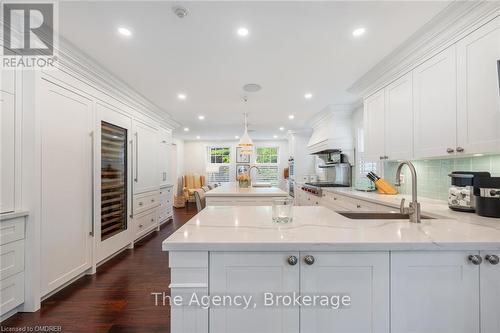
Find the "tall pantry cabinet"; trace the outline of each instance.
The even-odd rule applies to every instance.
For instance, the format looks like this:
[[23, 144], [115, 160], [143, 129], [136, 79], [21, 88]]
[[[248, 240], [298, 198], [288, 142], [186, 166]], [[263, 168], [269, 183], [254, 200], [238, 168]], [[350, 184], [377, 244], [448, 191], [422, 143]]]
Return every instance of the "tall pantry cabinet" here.
[[63, 285], [92, 267], [93, 193], [93, 125], [94, 117], [92, 100], [84, 95], [44, 79], [40, 79], [38, 104], [40, 121], [41, 177], [41, 293], [45, 295]]

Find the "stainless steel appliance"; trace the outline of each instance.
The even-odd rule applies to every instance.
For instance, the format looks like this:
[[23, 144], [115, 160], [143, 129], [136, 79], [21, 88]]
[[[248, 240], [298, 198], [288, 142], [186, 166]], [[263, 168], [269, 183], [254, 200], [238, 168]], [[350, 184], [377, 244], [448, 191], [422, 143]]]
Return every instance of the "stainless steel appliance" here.
[[474, 212], [476, 199], [473, 191], [474, 182], [477, 177], [490, 177], [490, 173], [488, 172], [455, 171], [448, 175], [451, 179], [451, 187], [449, 188], [448, 203], [450, 209], [465, 212]]
[[476, 213], [481, 216], [489, 217], [500, 218], [500, 177], [477, 177], [474, 181], [474, 194], [476, 197]]
[[292, 157], [290, 157], [288, 161], [289, 167], [289, 178], [293, 180], [295, 179], [295, 173], [294, 162], [294, 158]]
[[294, 191], [295, 181], [291, 178], [289, 178], [288, 181], [288, 193], [290, 197], [294, 197]]

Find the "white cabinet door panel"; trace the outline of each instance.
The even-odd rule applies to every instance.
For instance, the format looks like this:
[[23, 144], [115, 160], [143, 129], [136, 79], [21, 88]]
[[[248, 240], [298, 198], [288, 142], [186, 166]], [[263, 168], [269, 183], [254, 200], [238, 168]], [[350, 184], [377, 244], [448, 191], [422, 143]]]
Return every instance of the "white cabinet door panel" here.
[[448, 49], [435, 56], [416, 68], [413, 72], [414, 110], [414, 152], [415, 158], [422, 158], [447, 155], [447, 148], [456, 149], [456, 123], [457, 101], [456, 57], [455, 46]]
[[92, 229], [92, 144], [91, 133], [93, 125], [92, 101], [74, 92], [41, 79], [39, 93], [38, 106], [40, 111], [41, 127], [41, 263], [41, 283], [42, 295], [45, 295], [82, 273], [91, 266], [91, 237], [89, 233]]
[[349, 295], [351, 299], [351, 306], [336, 310], [329, 308], [303, 307], [301, 310], [300, 333], [339, 332], [361, 332], [365, 333], [372, 332], [389, 333], [389, 253], [322, 253], [301, 253], [301, 257], [311, 255], [316, 259], [311, 266], [301, 262], [300, 275], [301, 295]]
[[411, 159], [413, 155], [413, 102], [412, 79], [412, 74], [409, 73], [391, 84], [385, 88], [386, 109], [385, 110], [385, 154], [390, 160], [407, 159]]
[[467, 252], [423, 252], [419, 253], [401, 252], [392, 252], [391, 257], [391, 333], [419, 333], [428, 332], [451, 333], [479, 333], [479, 267], [467, 261], [469, 255], [479, 253]]
[[382, 90], [365, 99], [364, 106], [365, 134], [365, 159], [371, 161], [376, 161], [381, 159], [381, 157], [385, 156], [385, 123], [384, 119], [385, 107], [385, 97], [384, 90]]
[[134, 141], [135, 145], [134, 154], [133, 174], [134, 184], [133, 188], [134, 194], [142, 193], [149, 191], [158, 190], [160, 185], [158, 174], [158, 148], [159, 146], [158, 133], [157, 129], [136, 120], [133, 125], [134, 129]]
[[500, 251], [486, 251], [481, 253], [484, 260], [481, 266], [480, 282], [481, 290], [480, 298], [481, 300], [481, 333], [495, 333], [500, 332], [500, 264], [493, 264], [486, 260], [487, 255], [500, 257]]
[[2, 213], [14, 211], [15, 205], [15, 99], [14, 95], [4, 92], [0, 92], [0, 146], [0, 185], [0, 213]]
[[464, 149], [464, 153], [500, 152], [500, 97], [499, 93], [500, 59], [500, 16], [496, 19], [472, 33], [457, 44], [458, 80], [458, 145]]
[[[210, 255], [210, 295], [235, 295], [239, 294], [246, 295], [263, 296], [264, 292], [283, 293], [299, 293], [299, 264], [292, 266], [287, 263], [288, 256], [295, 255], [298, 259], [298, 253], [275, 253], [269, 252], [265, 253], [245, 252], [219, 253], [215, 252]], [[293, 333], [299, 331], [299, 309], [295, 307], [269, 307], [257, 306], [257, 308], [249, 310], [238, 309], [233, 307], [218, 307], [210, 309], [210, 332], [225, 333], [257, 333], [279, 333]]]

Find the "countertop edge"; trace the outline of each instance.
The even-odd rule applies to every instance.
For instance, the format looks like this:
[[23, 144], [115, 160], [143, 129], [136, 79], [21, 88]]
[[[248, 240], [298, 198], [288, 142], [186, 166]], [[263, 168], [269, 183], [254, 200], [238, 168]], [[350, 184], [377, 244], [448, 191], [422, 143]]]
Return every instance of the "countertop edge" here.
[[13, 212], [12, 212], [0, 214], [0, 221], [5, 221], [21, 217], [28, 216], [30, 212], [26, 211], [15, 211]]

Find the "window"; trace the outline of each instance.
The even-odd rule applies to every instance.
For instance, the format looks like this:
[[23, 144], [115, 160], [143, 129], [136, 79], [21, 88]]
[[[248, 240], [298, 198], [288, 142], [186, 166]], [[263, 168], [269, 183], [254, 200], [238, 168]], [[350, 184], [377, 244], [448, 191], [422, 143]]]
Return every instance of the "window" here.
[[257, 182], [269, 182], [273, 184], [273, 185], [277, 185], [279, 180], [279, 161], [278, 154], [279, 156], [279, 151], [278, 147], [257, 147], [255, 153], [256, 153], [255, 160], [255, 164], [259, 167], [259, 172], [255, 172], [255, 178]]
[[207, 153], [208, 157], [207, 166], [207, 179], [209, 183], [221, 183], [230, 181], [230, 173], [231, 153], [231, 149], [228, 147], [209, 147]]
[[228, 147], [210, 147], [209, 150], [209, 163], [214, 164], [228, 164], [231, 162], [230, 153], [230, 148]]

